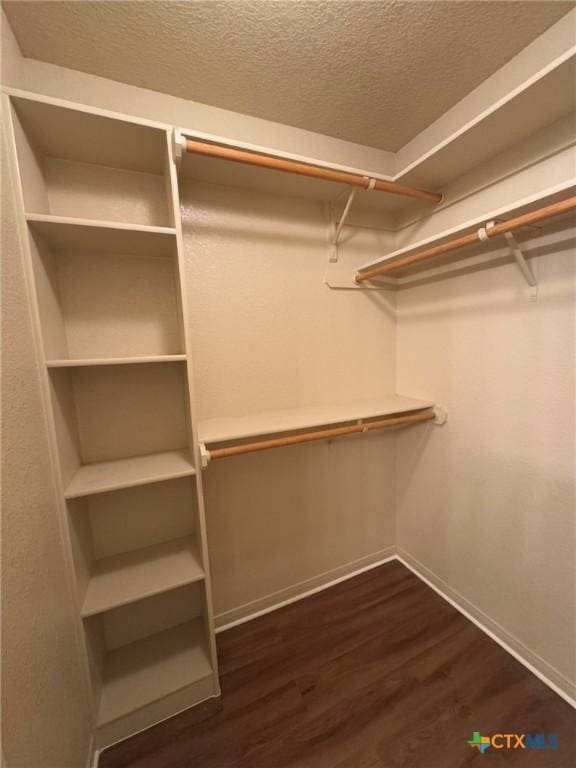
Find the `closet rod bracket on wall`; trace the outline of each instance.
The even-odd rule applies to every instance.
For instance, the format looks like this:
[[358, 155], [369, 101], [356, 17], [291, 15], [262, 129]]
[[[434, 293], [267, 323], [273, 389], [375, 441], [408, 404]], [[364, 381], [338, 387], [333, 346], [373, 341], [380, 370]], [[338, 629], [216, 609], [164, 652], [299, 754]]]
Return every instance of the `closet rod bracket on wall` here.
[[176, 128], [172, 132], [172, 138], [173, 156], [177, 169], [179, 169], [181, 165], [183, 157], [186, 151], [186, 140], [183, 132]]
[[204, 443], [199, 443], [199, 450], [201, 462], [202, 469], [205, 469], [208, 465], [210, 461], [210, 452]]
[[436, 404], [433, 408], [434, 418], [433, 423], [440, 426], [446, 423], [448, 416], [447, 410], [444, 406]]
[[[339, 219], [337, 220], [332, 210], [331, 221], [331, 241], [333, 248], [330, 260], [333, 264], [339, 261], [338, 247], [341, 233], [359, 188], [353, 188], [348, 195], [345, 205]], [[375, 187], [376, 181], [374, 178], [366, 177], [367, 185], [363, 191], [372, 191]]]

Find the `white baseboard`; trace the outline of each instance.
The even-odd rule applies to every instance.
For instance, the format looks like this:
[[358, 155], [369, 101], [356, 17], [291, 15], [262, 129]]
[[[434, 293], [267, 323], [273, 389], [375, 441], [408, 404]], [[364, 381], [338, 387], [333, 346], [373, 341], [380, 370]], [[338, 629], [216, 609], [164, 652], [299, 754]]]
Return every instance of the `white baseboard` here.
[[417, 560], [399, 547], [396, 558], [406, 567], [511, 655], [570, 705], [576, 709], [576, 686], [567, 678], [544, 659], [529, 649], [524, 644], [450, 586]]
[[369, 570], [391, 561], [396, 558], [396, 546], [391, 546], [387, 548], [309, 579], [222, 613], [215, 615], [216, 632], [218, 633], [252, 620], [329, 588], [337, 584]]
[[95, 741], [92, 737], [90, 748], [88, 762], [88, 768], [98, 768], [99, 758], [100, 754], [100, 750], [95, 747]]

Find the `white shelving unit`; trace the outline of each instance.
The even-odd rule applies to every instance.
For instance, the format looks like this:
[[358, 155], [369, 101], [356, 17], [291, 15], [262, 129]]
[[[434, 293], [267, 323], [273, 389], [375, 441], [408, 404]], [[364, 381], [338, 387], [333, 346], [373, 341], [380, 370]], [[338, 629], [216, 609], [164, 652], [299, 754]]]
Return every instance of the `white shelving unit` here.
[[189, 332], [185, 324], [186, 297], [183, 291], [182, 242], [178, 193], [169, 129], [142, 121], [119, 119], [102, 111], [66, 106], [45, 97], [14, 95], [5, 99], [20, 185], [21, 219], [29, 248], [27, 268], [39, 351], [44, 360], [43, 387], [50, 426], [56, 479], [61, 492], [61, 511], [78, 603], [78, 631], [85, 649], [85, 669], [93, 694], [98, 747], [106, 746], [219, 692], [203, 502], [194, 419]]

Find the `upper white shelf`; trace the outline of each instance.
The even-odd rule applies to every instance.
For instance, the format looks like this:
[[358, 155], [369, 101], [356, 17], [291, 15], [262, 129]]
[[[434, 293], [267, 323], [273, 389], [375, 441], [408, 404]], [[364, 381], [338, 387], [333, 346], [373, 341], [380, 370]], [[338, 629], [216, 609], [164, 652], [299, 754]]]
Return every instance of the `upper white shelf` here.
[[70, 250], [113, 253], [143, 256], [169, 256], [174, 253], [176, 232], [175, 228], [92, 220], [48, 214], [27, 213], [26, 219], [31, 230], [39, 234], [52, 246], [60, 250]]
[[[509, 205], [485, 212], [455, 226], [418, 241], [412, 242], [408, 245], [370, 261], [356, 267], [360, 270], [365, 270], [382, 265], [401, 256], [408, 255], [426, 248], [442, 244], [456, 238], [472, 233], [489, 221], [503, 218], [507, 219], [526, 214], [545, 206], [567, 199], [573, 195], [576, 188], [576, 177], [570, 181], [542, 191], [535, 195], [516, 201], [513, 205]], [[402, 275], [436, 268], [443, 263], [441, 258], [428, 262], [421, 262], [396, 273]], [[457, 252], [457, 259], [466, 258], [475, 254], [474, 248], [467, 248]], [[489, 250], [494, 246], [480, 243], [475, 246], [476, 251]], [[444, 259], [449, 262], [455, 259], [454, 253], [449, 253]]]
[[241, 439], [344, 423], [402, 413], [414, 412], [432, 407], [434, 403], [430, 401], [411, 398], [395, 395], [372, 400], [363, 400], [341, 405], [326, 405], [266, 412], [246, 416], [222, 418], [200, 421], [198, 425], [198, 436], [201, 443], [212, 444]]
[[73, 498], [177, 478], [195, 474], [195, 470], [188, 454], [184, 451], [169, 451], [166, 452], [118, 460], [84, 465], [78, 471], [66, 489], [65, 498]]
[[198, 558], [195, 536], [190, 536], [105, 558], [96, 563], [88, 585], [82, 610], [82, 617], [88, 617], [142, 599], [201, 580], [205, 577]]
[[[435, 138], [427, 150], [423, 135], [412, 143], [420, 147], [407, 151], [409, 145], [399, 152], [397, 180], [406, 184], [426, 186], [434, 183], [441, 188], [475, 167], [504, 152], [525, 139], [573, 112], [576, 107], [576, 92], [574, 88], [574, 58], [570, 56], [546, 66], [531, 76], [526, 71], [526, 81], [508, 91], [499, 99], [492, 97], [491, 104], [484, 103], [479, 91], [488, 92], [488, 81], [459, 104], [462, 114], [469, 114], [470, 118], [457, 128], [454, 124], [451, 132], [445, 133], [439, 124], [451, 125], [450, 116], [445, 116], [428, 130]], [[495, 85], [492, 93], [498, 93]]]

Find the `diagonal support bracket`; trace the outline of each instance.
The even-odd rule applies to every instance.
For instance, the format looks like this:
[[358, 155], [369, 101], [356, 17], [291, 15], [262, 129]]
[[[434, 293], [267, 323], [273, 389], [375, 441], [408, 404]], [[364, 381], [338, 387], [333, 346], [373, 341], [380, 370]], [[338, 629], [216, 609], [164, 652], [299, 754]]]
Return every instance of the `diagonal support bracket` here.
[[538, 284], [531, 267], [527, 261], [522, 250], [513, 233], [505, 233], [504, 236], [509, 246], [511, 253], [514, 257], [520, 270], [529, 286], [533, 288], [536, 288]]
[[[353, 188], [349, 194], [339, 221], [332, 220], [331, 241], [333, 247], [330, 262], [334, 263], [338, 262], [338, 247], [340, 235], [359, 188]], [[374, 178], [365, 177], [367, 181], [367, 186], [363, 189], [366, 191], [370, 191], [374, 189], [376, 181]]]
[[331, 227], [331, 236], [332, 252], [330, 258], [330, 262], [338, 262], [338, 245], [341, 233], [357, 193], [358, 189], [354, 187], [349, 194], [339, 221], [332, 220]]
[[[515, 260], [523, 276], [531, 290], [529, 298], [534, 299], [537, 297], [538, 285], [536, 278], [531, 267], [526, 258], [520, 245], [512, 232], [507, 232], [502, 234], [506, 240], [511, 254]], [[485, 227], [478, 230], [479, 239], [486, 242], [490, 237], [489, 233], [491, 228], [495, 225], [496, 221], [489, 221]]]

